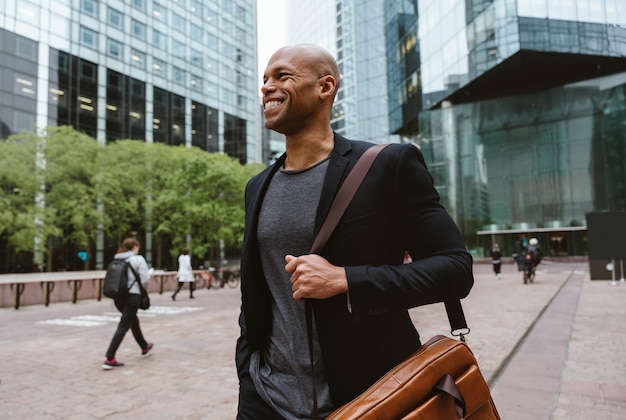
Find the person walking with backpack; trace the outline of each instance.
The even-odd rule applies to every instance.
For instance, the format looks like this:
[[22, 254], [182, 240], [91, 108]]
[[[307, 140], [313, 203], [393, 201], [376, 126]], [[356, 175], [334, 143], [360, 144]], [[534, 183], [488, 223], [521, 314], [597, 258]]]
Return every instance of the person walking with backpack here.
[[114, 258], [117, 259], [126, 260], [129, 264], [127, 278], [128, 292], [121, 294], [113, 300], [116, 307], [122, 314], [117, 328], [106, 353], [106, 358], [102, 368], [105, 370], [110, 370], [114, 368], [124, 366], [124, 364], [116, 360], [115, 355], [127, 331], [131, 329], [133, 335], [137, 343], [141, 349], [141, 356], [146, 357], [150, 355], [155, 344], [146, 341], [141, 330], [139, 321], [137, 314], [140, 304], [141, 295], [139, 284], [136, 282], [140, 282], [146, 289], [150, 280], [150, 275], [147, 263], [144, 257], [138, 254], [140, 248], [140, 244], [138, 240], [133, 237], [124, 239]]
[[190, 293], [189, 298], [194, 299], [193, 293], [195, 284], [194, 285], [195, 280], [192, 269], [190, 252], [188, 248], [184, 248], [181, 254], [178, 259], [178, 271], [177, 273], [178, 285], [171, 298], [175, 301], [178, 293], [182, 288], [185, 283], [189, 283], [189, 291]]

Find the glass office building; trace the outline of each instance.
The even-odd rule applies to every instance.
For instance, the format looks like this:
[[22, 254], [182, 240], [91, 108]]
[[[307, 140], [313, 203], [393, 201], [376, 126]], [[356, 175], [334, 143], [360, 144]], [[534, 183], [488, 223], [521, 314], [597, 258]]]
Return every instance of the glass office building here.
[[[626, 3], [620, 0], [568, 1], [526, 0], [387, 0], [385, 4], [389, 66], [390, 76], [390, 127], [421, 147], [445, 204], [463, 231], [469, 246], [479, 256], [487, 254], [492, 242], [499, 242], [510, 256], [517, 244], [532, 236], [537, 236], [546, 254], [551, 256], [586, 255], [586, 212], [626, 208], [626, 24]], [[421, 104], [415, 106], [416, 94]]]
[[256, 82], [256, 2], [252, 0], [163, 0], [159, 1], [137, 0], [126, 1], [116, 0], [0, 0], [0, 137], [5, 138], [12, 133], [53, 125], [70, 125], [102, 142], [128, 138], [175, 145], [193, 145], [210, 152], [224, 152], [244, 163], [259, 160], [256, 144], [258, 105]]
[[[123, 138], [172, 145], [196, 146], [208, 152], [222, 152], [244, 163], [260, 161], [262, 151], [258, 141], [260, 103], [257, 91], [256, 0], [0, 0], [0, 139], [25, 130], [41, 129], [51, 125], [70, 125], [104, 143]], [[105, 237], [102, 233], [96, 248], [97, 268], [101, 268]], [[149, 262], [152, 249], [152, 232], [145, 232], [144, 249]], [[68, 249], [58, 246], [55, 250], [71, 259]]]
[[337, 59], [342, 76], [340, 89], [335, 100], [331, 122], [334, 130], [349, 138], [381, 143], [398, 142], [398, 137], [390, 133], [388, 115], [387, 73], [385, 51], [383, 0], [295, 0], [286, 2], [287, 30], [287, 40], [289, 44], [304, 43], [316, 44], [330, 51]]

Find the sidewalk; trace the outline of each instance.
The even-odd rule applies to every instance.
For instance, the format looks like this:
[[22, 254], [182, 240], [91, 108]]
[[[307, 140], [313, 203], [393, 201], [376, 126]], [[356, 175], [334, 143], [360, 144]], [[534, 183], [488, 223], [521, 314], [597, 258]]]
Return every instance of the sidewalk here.
[[[198, 290], [191, 301], [185, 288], [173, 303], [168, 293], [151, 295], [153, 308], [139, 314], [146, 339], [155, 343], [153, 355], [143, 360], [130, 332], [117, 353], [126, 366], [112, 371], [101, 371], [103, 355], [115, 329], [118, 316], [110, 300], [28, 306], [16, 309], [0, 308], [0, 419], [120, 419], [141, 418], [170, 419], [234, 419], [236, 414], [237, 382], [233, 360], [235, 341], [238, 334], [239, 290], [226, 288], [218, 290]], [[475, 264], [475, 287], [463, 304], [471, 331], [467, 339], [486, 378], [492, 386], [494, 399], [503, 419], [620, 419], [626, 417], [626, 361], [622, 355], [626, 344], [626, 284], [611, 287], [607, 281], [590, 281], [587, 264], [546, 264], [541, 265], [534, 284], [523, 285], [521, 273], [512, 265], [504, 265], [501, 281], [495, 277], [489, 264]], [[442, 304], [410, 310], [424, 340], [436, 334], [449, 334], [449, 326]]]

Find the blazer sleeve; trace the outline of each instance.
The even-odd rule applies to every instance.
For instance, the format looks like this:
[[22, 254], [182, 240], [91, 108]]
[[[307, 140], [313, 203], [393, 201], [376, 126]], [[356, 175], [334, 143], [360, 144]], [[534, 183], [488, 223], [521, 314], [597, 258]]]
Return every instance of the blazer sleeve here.
[[[448, 213], [439, 202], [439, 197], [420, 151], [412, 145], [405, 145], [393, 156], [387, 155], [386, 161], [381, 162], [384, 166], [376, 171], [393, 177], [392, 217], [397, 228], [392, 231], [394, 245], [399, 243], [397, 264], [355, 265], [345, 267], [349, 285], [349, 294], [353, 319], [367, 318], [397, 306], [407, 308], [454, 299], [460, 299], [467, 296], [473, 284], [472, 257], [467, 251], [461, 232]], [[407, 264], [402, 264], [403, 251], [408, 251], [413, 261]]]

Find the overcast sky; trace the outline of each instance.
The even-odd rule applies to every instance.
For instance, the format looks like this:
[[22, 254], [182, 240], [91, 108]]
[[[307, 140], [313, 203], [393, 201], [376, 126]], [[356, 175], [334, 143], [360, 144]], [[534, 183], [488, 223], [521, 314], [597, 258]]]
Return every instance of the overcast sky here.
[[272, 53], [281, 47], [285, 45], [285, 0], [257, 0], [258, 51], [258, 85], [260, 89], [263, 72]]

